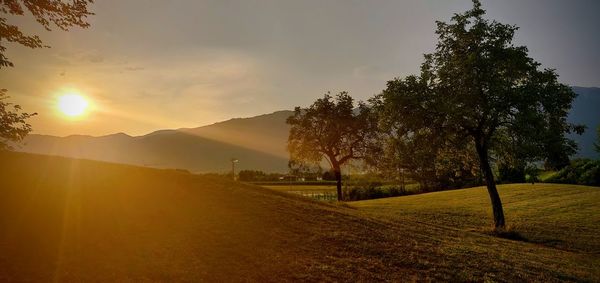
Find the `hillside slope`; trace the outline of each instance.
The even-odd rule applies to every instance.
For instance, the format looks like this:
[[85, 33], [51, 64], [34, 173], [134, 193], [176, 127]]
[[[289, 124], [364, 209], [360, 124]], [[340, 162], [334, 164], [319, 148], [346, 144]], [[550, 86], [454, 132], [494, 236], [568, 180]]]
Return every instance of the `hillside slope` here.
[[600, 125], [600, 88], [594, 87], [589, 88], [583, 87], [573, 87], [573, 89], [578, 95], [573, 104], [568, 120], [574, 123], [586, 125], [587, 128], [583, 135], [570, 135], [579, 145], [578, 157], [591, 158], [600, 158], [600, 153], [596, 152], [593, 145], [598, 138], [597, 133], [597, 129]]
[[174, 170], [162, 170], [90, 161], [17, 153], [0, 152], [0, 281], [64, 281], [69, 282], [92, 281], [207, 281], [211, 282], [234, 281], [411, 281], [415, 280], [476, 281], [490, 280], [501, 281], [566, 281], [600, 281], [597, 258], [572, 252], [433, 225], [410, 220], [400, 221], [377, 220], [350, 208], [332, 206], [293, 196], [213, 177], [193, 175]]

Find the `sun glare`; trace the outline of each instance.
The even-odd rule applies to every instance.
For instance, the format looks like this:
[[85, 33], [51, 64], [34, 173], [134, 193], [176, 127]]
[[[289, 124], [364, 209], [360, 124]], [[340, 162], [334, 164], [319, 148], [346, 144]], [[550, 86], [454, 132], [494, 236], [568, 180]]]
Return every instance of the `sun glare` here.
[[60, 96], [58, 99], [58, 104], [57, 104], [59, 111], [68, 116], [73, 117], [80, 116], [85, 113], [85, 112], [88, 107], [88, 101], [82, 96], [78, 94], [72, 93], [71, 93]]

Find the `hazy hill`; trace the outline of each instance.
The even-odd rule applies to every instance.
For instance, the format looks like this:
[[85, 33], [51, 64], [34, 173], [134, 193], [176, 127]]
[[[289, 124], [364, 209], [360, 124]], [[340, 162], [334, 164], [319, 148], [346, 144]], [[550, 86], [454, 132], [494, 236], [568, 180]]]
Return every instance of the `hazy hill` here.
[[[92, 161], [20, 153], [0, 152], [0, 282], [277, 282], [302, 281], [319, 282], [348, 281], [371, 282], [438, 281], [451, 282], [470, 281], [521, 282], [600, 281], [598, 254], [564, 250], [539, 244], [496, 238], [483, 233], [453, 228], [463, 220], [460, 213], [452, 212], [452, 222], [429, 224], [427, 218], [415, 219], [399, 216], [390, 220], [386, 217], [364, 215], [362, 211], [342, 206], [334, 206], [219, 178], [193, 175], [174, 170], [163, 170]], [[558, 232], [574, 233], [557, 225], [584, 218], [587, 212], [576, 209], [555, 219]], [[546, 205], [526, 205], [521, 208], [543, 210], [556, 203], [552, 193], [527, 198], [534, 201], [544, 200]], [[471, 202], [462, 197], [460, 206], [480, 205], [478, 200]], [[425, 206], [450, 202], [432, 197]], [[570, 198], [586, 200], [590, 194], [575, 194]], [[562, 211], [562, 206], [548, 211], [546, 215]], [[595, 227], [576, 225], [579, 230]]]
[[59, 137], [43, 135], [30, 135], [26, 138], [25, 143], [19, 150], [26, 152], [64, 156], [164, 168], [178, 168], [187, 169], [195, 172], [216, 171], [224, 172], [230, 169], [230, 158], [234, 157], [240, 160], [237, 167], [241, 169], [255, 169], [267, 171], [287, 171], [288, 155], [285, 148], [289, 129], [285, 121], [292, 111], [281, 111], [273, 113], [249, 118], [238, 118], [202, 127], [171, 130], [161, 130], [142, 136], [133, 137], [122, 133], [98, 137], [76, 135], [65, 137]]
[[[122, 133], [99, 137], [83, 136], [58, 137], [41, 135], [31, 135], [26, 138], [25, 144], [20, 150], [25, 152], [56, 155], [164, 168], [180, 168], [198, 172], [214, 171], [223, 172], [230, 170], [230, 157], [239, 158], [238, 168], [283, 172], [287, 171], [288, 154], [285, 149], [289, 128], [284, 121], [293, 113], [289, 111], [280, 111], [274, 113], [248, 118], [238, 118], [202, 127], [171, 130], [161, 130], [142, 136], [132, 137]], [[592, 146], [596, 138], [596, 129], [600, 123], [600, 88], [591, 88], [573, 87], [579, 95], [573, 105], [569, 120], [573, 122], [587, 125], [588, 128], [583, 136], [575, 135], [571, 136], [581, 145], [578, 157], [599, 158]]]
[[587, 129], [583, 135], [572, 135], [572, 138], [576, 140], [580, 146], [580, 150], [577, 156], [591, 158], [600, 158], [600, 155], [594, 149], [593, 143], [597, 140], [597, 129], [600, 124], [600, 88], [572, 87], [578, 96], [574, 102], [572, 108], [569, 118], [570, 122], [587, 125]]

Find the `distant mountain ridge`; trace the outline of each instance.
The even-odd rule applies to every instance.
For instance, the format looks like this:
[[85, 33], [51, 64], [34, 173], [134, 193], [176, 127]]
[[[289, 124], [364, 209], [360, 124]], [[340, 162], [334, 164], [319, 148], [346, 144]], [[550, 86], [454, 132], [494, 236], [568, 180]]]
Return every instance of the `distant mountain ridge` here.
[[573, 104], [568, 120], [573, 123], [586, 125], [586, 129], [583, 135], [570, 135], [579, 145], [579, 151], [575, 157], [596, 158], [600, 158], [600, 154], [595, 151], [593, 145], [597, 138], [597, 129], [600, 125], [600, 88], [596, 87], [573, 87], [573, 89], [578, 95]]
[[197, 172], [225, 172], [231, 169], [230, 159], [234, 157], [241, 161], [235, 166], [240, 169], [251, 169], [278, 172], [287, 172], [288, 155], [285, 149], [289, 127], [284, 121], [294, 112], [290, 111], [278, 111], [273, 113], [247, 118], [237, 118], [197, 128], [185, 128], [173, 130], [161, 130], [140, 136], [131, 136], [121, 133], [95, 137], [82, 135], [60, 137], [33, 134], [28, 136], [19, 151], [63, 156], [163, 168], [179, 168]]
[[[163, 168], [179, 168], [197, 172], [227, 172], [231, 168], [230, 158], [235, 157], [241, 161], [235, 166], [240, 169], [249, 169], [273, 172], [286, 172], [288, 161], [286, 146], [289, 127], [284, 121], [294, 113], [290, 111], [278, 111], [273, 113], [247, 118], [236, 118], [196, 128], [185, 128], [173, 130], [159, 130], [143, 136], [132, 136], [122, 133], [96, 137], [79, 135], [60, 137], [32, 134], [27, 137], [24, 145], [18, 150], [26, 152], [55, 155]], [[572, 110], [568, 118], [570, 122], [587, 125], [584, 135], [570, 135], [578, 142], [580, 149], [576, 157], [599, 158], [598, 154], [594, 151], [593, 144], [596, 138], [596, 129], [600, 123], [600, 88], [573, 87], [574, 91], [579, 94], [573, 104]]]

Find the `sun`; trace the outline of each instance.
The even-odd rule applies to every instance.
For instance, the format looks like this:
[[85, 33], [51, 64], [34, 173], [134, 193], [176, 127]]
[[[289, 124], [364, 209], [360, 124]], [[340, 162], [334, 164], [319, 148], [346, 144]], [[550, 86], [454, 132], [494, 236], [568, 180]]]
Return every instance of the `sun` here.
[[62, 95], [58, 98], [57, 108], [58, 106], [59, 111], [66, 115], [70, 117], [75, 117], [83, 115], [88, 107], [89, 103], [84, 97], [76, 93], [70, 93]]

